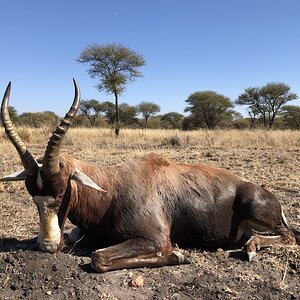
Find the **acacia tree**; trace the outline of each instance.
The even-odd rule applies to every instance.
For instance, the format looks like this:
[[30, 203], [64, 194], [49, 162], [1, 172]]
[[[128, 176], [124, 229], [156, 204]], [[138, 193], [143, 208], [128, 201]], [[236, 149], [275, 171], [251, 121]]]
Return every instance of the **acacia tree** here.
[[93, 127], [95, 126], [95, 122], [101, 111], [105, 110], [104, 109], [99, 101], [98, 101], [94, 99], [89, 99], [91, 100], [82, 100], [80, 104], [80, 112], [86, 116], [89, 122], [91, 127]]
[[[137, 109], [135, 106], [132, 106], [126, 103], [123, 103], [119, 105], [119, 114], [120, 122], [125, 125], [130, 125], [134, 123], [136, 123]], [[116, 117], [116, 114], [114, 108], [114, 104], [111, 102], [107, 101], [102, 103], [103, 110], [105, 117], [106, 120], [109, 125], [113, 125], [115, 121]]]
[[223, 120], [233, 119], [233, 104], [229, 98], [217, 93], [213, 91], [199, 91], [190, 95], [186, 101], [188, 105], [185, 110], [187, 112], [191, 112], [191, 116], [187, 119], [195, 126], [200, 127], [206, 127], [210, 129], [214, 128]]
[[281, 115], [286, 123], [292, 128], [300, 130], [300, 108], [299, 106], [291, 105], [286, 105], [281, 108]]
[[113, 125], [115, 122], [116, 118], [115, 107], [113, 103], [109, 101], [106, 101], [102, 103], [103, 107], [103, 111], [105, 115], [106, 120], [109, 125]]
[[153, 116], [159, 112], [160, 112], [160, 106], [152, 102], [148, 102], [144, 101], [137, 106], [137, 110], [143, 117], [145, 122], [145, 126], [143, 127], [147, 128], [147, 124], [149, 117]]
[[137, 110], [136, 106], [132, 106], [126, 103], [122, 103], [121, 105], [120, 103], [120, 121], [125, 125], [131, 125], [136, 123], [137, 117]]
[[181, 128], [183, 119], [185, 117], [181, 114], [176, 112], [170, 112], [165, 114], [161, 117], [161, 121], [165, 121], [169, 123], [172, 127], [174, 129], [176, 129]]
[[278, 115], [280, 108], [289, 101], [297, 99], [299, 97], [294, 93], [290, 93], [290, 87], [284, 83], [276, 82], [266, 84], [264, 87], [252, 87], [245, 89], [244, 93], [240, 95], [236, 101], [236, 104], [241, 105], [249, 105], [249, 111], [252, 112], [252, 115], [256, 114], [261, 118], [265, 127], [271, 128], [277, 115]]
[[248, 108], [248, 114], [250, 118], [250, 128], [254, 128], [255, 126], [255, 121], [257, 120], [257, 116], [259, 116], [259, 112], [257, 108], [256, 107], [255, 107]]
[[91, 66], [88, 70], [89, 75], [93, 78], [98, 78], [99, 80], [97, 87], [99, 91], [104, 91], [110, 94], [113, 94], [115, 98], [116, 124], [115, 131], [116, 136], [118, 136], [120, 128], [119, 121], [119, 109], [118, 100], [119, 96], [125, 89], [127, 84], [132, 81], [137, 77], [142, 77], [142, 73], [138, 69], [146, 64], [143, 56], [128, 48], [119, 44], [109, 44], [104, 46], [96, 44], [92, 45], [88, 45], [81, 53], [78, 62], [88, 64]]

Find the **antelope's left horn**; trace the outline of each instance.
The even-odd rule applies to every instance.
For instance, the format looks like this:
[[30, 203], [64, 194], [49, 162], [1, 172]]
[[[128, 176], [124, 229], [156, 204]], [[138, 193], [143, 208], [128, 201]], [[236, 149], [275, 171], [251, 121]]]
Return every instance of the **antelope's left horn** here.
[[9, 102], [11, 87], [11, 82], [9, 82], [2, 100], [1, 111], [1, 115], [2, 123], [5, 129], [6, 134], [15, 147], [20, 157], [25, 170], [28, 175], [32, 175], [37, 171], [38, 165], [36, 161], [28, 150], [20, 137], [17, 132], [10, 118], [9, 111]]

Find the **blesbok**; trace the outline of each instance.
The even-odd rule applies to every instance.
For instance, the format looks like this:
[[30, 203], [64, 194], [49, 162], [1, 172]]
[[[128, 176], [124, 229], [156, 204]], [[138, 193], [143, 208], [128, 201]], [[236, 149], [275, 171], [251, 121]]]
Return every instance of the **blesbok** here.
[[37, 242], [40, 249], [52, 253], [62, 249], [64, 242], [64, 225], [67, 218], [86, 235], [95, 236], [111, 246], [93, 252], [91, 263], [92, 267], [100, 272], [126, 268], [153, 267], [189, 263], [188, 259], [179, 252], [174, 251], [173, 244], [177, 244], [181, 247], [228, 247], [237, 243], [245, 232], [251, 230], [271, 233], [270, 235], [254, 234], [245, 245], [250, 262], [259, 248], [272, 245], [276, 243], [291, 244], [300, 243], [300, 231], [289, 225], [285, 219], [279, 202], [275, 196], [263, 188], [253, 183], [245, 181], [227, 171], [203, 164], [190, 164], [178, 163], [156, 154], [148, 154], [135, 158], [124, 164], [116, 166], [94, 166], [65, 155], [60, 155], [61, 143], [79, 108], [80, 96], [79, 89], [74, 79], [75, 95], [73, 103], [69, 111], [58, 126], [49, 140], [43, 159], [37, 161], [26, 148], [10, 119], [8, 110], [11, 84], [9, 83], [4, 95], [1, 108], [2, 122], [8, 137], [18, 152], [25, 169], [1, 178], [1, 181], [25, 180], [25, 184], [38, 209], [40, 221], [40, 230]]

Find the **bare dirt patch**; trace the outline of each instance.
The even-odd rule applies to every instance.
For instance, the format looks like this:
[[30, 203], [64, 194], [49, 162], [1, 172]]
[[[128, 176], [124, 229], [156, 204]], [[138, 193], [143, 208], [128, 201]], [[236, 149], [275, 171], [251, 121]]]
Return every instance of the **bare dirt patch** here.
[[[260, 251], [252, 263], [247, 262], [241, 248], [231, 249], [219, 249], [210, 251], [199, 249], [181, 250], [192, 260], [193, 264], [153, 269], [144, 268], [131, 270], [123, 270], [100, 274], [94, 273], [89, 265], [91, 252], [101, 246], [95, 242], [85, 238], [75, 245], [66, 246], [64, 252], [50, 254], [37, 251], [35, 242], [38, 232], [38, 215], [34, 204], [27, 193], [22, 183], [0, 183], [0, 299], [161, 299], [300, 299], [300, 246], [278, 246]], [[288, 220], [295, 226], [300, 227], [300, 162], [299, 134], [276, 136], [271, 133], [245, 133], [238, 136], [234, 133], [222, 132], [217, 133], [201, 132], [197, 134], [183, 135], [176, 133], [181, 141], [175, 145], [167, 142], [166, 137], [172, 137], [174, 133], [142, 133], [136, 138], [122, 136], [118, 141], [112, 140], [107, 132], [108, 137], [101, 139], [101, 133], [97, 133], [94, 142], [90, 142], [91, 136], [87, 139], [74, 131], [69, 135], [63, 151], [88, 161], [97, 161], [109, 164], [119, 163], [133, 155], [154, 151], [179, 161], [192, 162], [203, 162], [225, 168], [252, 181], [258, 182], [277, 195], [281, 202]], [[0, 140], [0, 148], [3, 152], [0, 158], [0, 176], [12, 172], [20, 166], [14, 150], [5, 139]], [[30, 148], [35, 155], [42, 155], [43, 149], [38, 141], [32, 140]], [[143, 278], [142, 286], [134, 286], [131, 281], [139, 276]], [[71, 231], [72, 225], [67, 224], [66, 232]]]

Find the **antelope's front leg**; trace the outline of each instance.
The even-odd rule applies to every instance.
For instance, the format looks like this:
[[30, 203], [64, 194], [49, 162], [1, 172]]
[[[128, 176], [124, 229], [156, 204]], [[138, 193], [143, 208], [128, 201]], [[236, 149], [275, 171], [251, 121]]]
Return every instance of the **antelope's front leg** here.
[[134, 239], [128, 240], [120, 244], [95, 251], [92, 256], [91, 267], [99, 272], [103, 272], [127, 268], [152, 267], [159, 267], [171, 265], [186, 264], [191, 262], [180, 252], [174, 251], [169, 246], [168, 251], [163, 251], [167, 249], [158, 250], [154, 243], [149, 240], [138, 238]]

